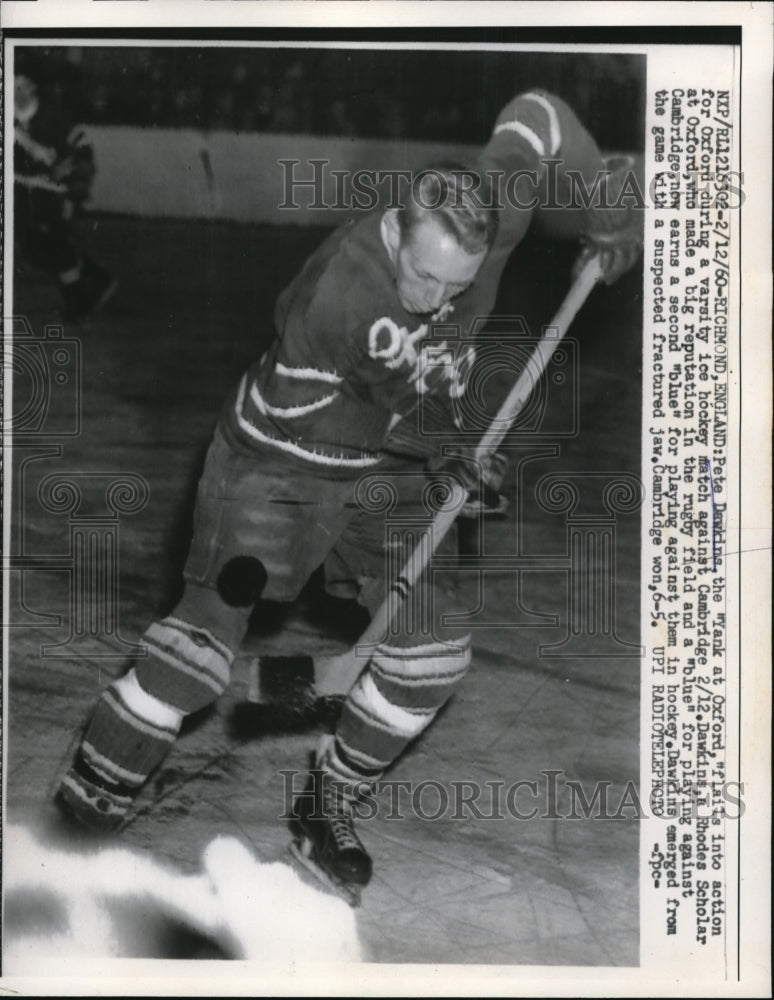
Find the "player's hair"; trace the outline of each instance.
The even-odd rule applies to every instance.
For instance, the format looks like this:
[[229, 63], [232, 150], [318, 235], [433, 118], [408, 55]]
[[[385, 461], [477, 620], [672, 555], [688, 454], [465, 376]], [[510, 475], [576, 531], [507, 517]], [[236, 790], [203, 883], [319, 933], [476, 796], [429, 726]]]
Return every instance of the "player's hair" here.
[[414, 176], [408, 196], [398, 215], [402, 234], [406, 236], [429, 213], [458, 243], [466, 253], [475, 254], [491, 248], [497, 229], [498, 219], [488, 175], [457, 163], [442, 163], [424, 168]]

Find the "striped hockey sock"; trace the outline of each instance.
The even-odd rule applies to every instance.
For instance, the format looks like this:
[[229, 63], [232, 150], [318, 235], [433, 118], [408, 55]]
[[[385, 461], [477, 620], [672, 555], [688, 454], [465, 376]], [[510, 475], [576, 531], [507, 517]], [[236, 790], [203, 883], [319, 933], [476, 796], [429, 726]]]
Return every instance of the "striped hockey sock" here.
[[135, 668], [105, 691], [98, 704], [81, 746], [81, 754], [93, 771], [109, 782], [120, 783], [134, 790], [144, 783], [148, 775], [166, 755], [177, 735], [183, 718], [183, 713], [146, 692], [140, 684]]
[[466, 673], [471, 661], [470, 636], [466, 635], [463, 639], [448, 643], [434, 642], [413, 646], [379, 644], [369, 664], [348, 695], [334, 737], [321, 750], [318, 766], [326, 770], [341, 786], [344, 795], [354, 801], [367, 787], [373, 787], [384, 772], [413, 740], [431, 723], [438, 711], [454, 692]]
[[105, 691], [98, 702], [82, 742], [76, 763], [63, 779], [60, 791], [67, 805], [85, 825], [105, 829], [117, 827], [126, 814], [135, 796], [150, 774], [164, 759], [177, 737], [184, 716], [209, 704], [227, 687], [233, 653], [207, 630], [197, 628], [176, 618], [169, 617], [150, 626], [145, 635], [149, 655]]
[[137, 664], [137, 675], [143, 688], [160, 700], [172, 706], [184, 714], [189, 714], [208, 705], [223, 693], [230, 681], [230, 669], [234, 656], [234, 652], [208, 629], [195, 626], [174, 616], [169, 616], [150, 626], [143, 637], [150, 656]]
[[60, 793], [70, 809], [82, 823], [96, 829], [112, 829], [119, 825], [130, 808], [135, 795], [150, 773], [162, 761], [176, 738], [184, 714], [144, 691], [138, 680], [135, 668], [105, 690], [98, 702], [73, 767], [63, 778]]

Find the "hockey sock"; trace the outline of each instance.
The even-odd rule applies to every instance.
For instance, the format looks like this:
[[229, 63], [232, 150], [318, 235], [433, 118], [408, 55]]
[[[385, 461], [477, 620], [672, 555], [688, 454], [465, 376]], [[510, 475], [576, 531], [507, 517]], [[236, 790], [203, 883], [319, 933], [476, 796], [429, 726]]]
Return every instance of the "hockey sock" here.
[[111, 829], [119, 825], [128, 811], [137, 792], [150, 773], [163, 759], [176, 737], [183, 715], [144, 691], [137, 680], [136, 671], [132, 669], [104, 692], [97, 705], [73, 766], [61, 781], [60, 794], [71, 812], [85, 825], [98, 829]]
[[224, 690], [229, 680], [232, 652], [206, 630], [198, 629], [176, 618], [169, 617], [151, 625], [144, 636], [150, 654], [138, 663], [129, 673], [111, 685], [100, 699], [81, 745], [81, 754], [85, 762], [103, 781], [138, 789], [166, 755], [177, 736], [184, 716], [208, 705]]
[[323, 750], [318, 764], [340, 782], [347, 797], [355, 800], [366, 786], [373, 786], [384, 771], [429, 724], [462, 680], [470, 664], [470, 636], [448, 643], [434, 642], [413, 646], [379, 644], [367, 668], [360, 676], [346, 699], [334, 738]]
[[144, 637], [149, 655], [105, 691], [98, 702], [81, 744], [78, 758], [62, 782], [61, 793], [70, 808], [84, 823], [101, 827], [117, 826], [130, 807], [132, 800], [153, 770], [163, 761], [178, 735], [184, 716], [205, 707], [218, 697], [228, 684], [233, 652], [210, 632], [173, 617], [151, 624]]
[[234, 655], [231, 649], [208, 629], [195, 626], [177, 617], [169, 616], [150, 626], [143, 637], [150, 656], [138, 662], [136, 669], [137, 677], [143, 689], [180, 714], [189, 714], [205, 707], [222, 694], [230, 681], [230, 669]]
[[135, 668], [108, 688], [101, 697], [81, 745], [82, 758], [96, 773], [109, 782], [120, 783], [136, 789], [145, 781], [149, 773], [161, 762], [177, 736], [183, 717], [183, 713], [148, 693], [141, 686]]

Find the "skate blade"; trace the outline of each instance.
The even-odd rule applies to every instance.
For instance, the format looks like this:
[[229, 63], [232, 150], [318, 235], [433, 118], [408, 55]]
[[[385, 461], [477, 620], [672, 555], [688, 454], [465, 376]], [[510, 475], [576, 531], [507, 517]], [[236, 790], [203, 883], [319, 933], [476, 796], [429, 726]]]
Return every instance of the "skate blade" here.
[[313, 856], [313, 847], [310, 841], [305, 838], [301, 840], [296, 839], [290, 843], [290, 852], [299, 863], [321, 883], [325, 886], [334, 894], [345, 901], [353, 908], [358, 908], [361, 904], [361, 887], [342, 882], [335, 879], [319, 866]]

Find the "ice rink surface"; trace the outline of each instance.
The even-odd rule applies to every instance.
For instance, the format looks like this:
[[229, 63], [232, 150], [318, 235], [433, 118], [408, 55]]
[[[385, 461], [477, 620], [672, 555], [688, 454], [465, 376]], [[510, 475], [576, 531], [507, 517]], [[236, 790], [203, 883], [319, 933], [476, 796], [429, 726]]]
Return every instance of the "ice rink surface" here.
[[[635, 809], [620, 809], [623, 795], [639, 775], [639, 657], [615, 654], [599, 620], [549, 657], [539, 647], [560, 644], [568, 631], [568, 514], [538, 501], [538, 483], [550, 473], [574, 480], [586, 529], [606, 513], [602, 493], [611, 476], [640, 474], [641, 273], [635, 270], [610, 289], [596, 289], [569, 333], [577, 346], [571, 393], [546, 388], [546, 436], [521, 443], [505, 486], [511, 500], [509, 517], [485, 525], [482, 565], [448, 571], [448, 589], [474, 626], [474, 664], [460, 693], [387, 777], [396, 782], [428, 782], [420, 798], [379, 796], [376, 816], [358, 824], [376, 870], [355, 919], [368, 958], [386, 962], [627, 966], [638, 961], [638, 826]], [[152, 618], [169, 610], [179, 587], [195, 483], [217, 414], [233, 385], [270, 336], [274, 298], [324, 234], [324, 230], [94, 217], [81, 224], [80, 244], [118, 276], [121, 288], [103, 312], [82, 323], [63, 326], [62, 337], [79, 345], [60, 366], [70, 395], [50, 393], [42, 427], [19, 437], [14, 451], [12, 521], [9, 661], [6, 821], [45, 830], [53, 791], [100, 690], [127, 668], [122, 643], [135, 643]], [[342, 650], [348, 625], [333, 622], [310, 593], [297, 607], [271, 618], [275, 628], [251, 633], [235, 666], [233, 684], [216, 709], [193, 721], [143, 793], [137, 814], [121, 834], [118, 845], [190, 874], [198, 871], [204, 849], [217, 835], [235, 836], [261, 863], [288, 859], [285, 770], [303, 772], [321, 730], [238, 740], [229, 727], [230, 712], [245, 694], [250, 657], [261, 650]], [[537, 334], [567, 291], [574, 248], [530, 241], [520, 246], [504, 278], [497, 312], [523, 315]], [[586, 550], [586, 569], [613, 567], [614, 631], [623, 643], [639, 642], [639, 515], [636, 510], [616, 513], [612, 550]], [[79, 517], [97, 547], [110, 531], [117, 540], [117, 620], [113, 635], [91, 634], [78, 611], [104, 583], [75, 574], [70, 543]], [[37, 342], [58, 318], [57, 290], [46, 278], [18, 263], [13, 314], [26, 317]], [[148, 484], [147, 502], [108, 525], [100, 483], [129, 473]], [[77, 509], [42, 498], [54, 474], [90, 485]], [[570, 783], [578, 782], [589, 798], [597, 783], [605, 783], [609, 816], [582, 818]], [[14, 415], [37, 405], [32, 384], [21, 370], [15, 380]], [[480, 786], [478, 818], [452, 794], [444, 809], [441, 790], [459, 789]], [[517, 553], [535, 560], [519, 574], [486, 558]], [[66, 437], [76, 396], [81, 418], [78, 432]], [[549, 429], [566, 427], [577, 416], [575, 436], [552, 437]], [[159, 954], [146, 943], [126, 946], [132, 954]], [[16, 931], [6, 920], [6, 942]]]

